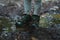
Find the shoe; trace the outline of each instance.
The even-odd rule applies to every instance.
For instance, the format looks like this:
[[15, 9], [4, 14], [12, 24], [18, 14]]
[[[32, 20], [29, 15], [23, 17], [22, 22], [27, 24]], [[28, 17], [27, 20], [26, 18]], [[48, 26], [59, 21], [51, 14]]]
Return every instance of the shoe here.
[[39, 22], [40, 16], [36, 15], [32, 15], [32, 26], [36, 29], [38, 29], [39, 25]]
[[16, 27], [22, 27], [27, 24], [31, 21], [31, 16], [26, 14], [23, 15], [21, 20], [17, 22], [16, 22], [15, 26], [16, 24]]

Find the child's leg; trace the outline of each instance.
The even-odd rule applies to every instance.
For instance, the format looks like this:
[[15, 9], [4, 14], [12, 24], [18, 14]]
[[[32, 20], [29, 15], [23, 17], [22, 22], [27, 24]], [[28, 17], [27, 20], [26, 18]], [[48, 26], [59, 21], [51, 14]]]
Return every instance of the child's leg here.
[[39, 15], [39, 13], [41, 9], [41, 0], [35, 0], [34, 10], [34, 14], [32, 15]]
[[24, 8], [25, 14], [29, 14], [31, 10], [31, 0], [24, 0]]
[[33, 15], [32, 16], [33, 24], [32, 25], [37, 28], [38, 28], [39, 21], [40, 15], [39, 17], [39, 13], [41, 9], [41, 0], [35, 0], [34, 11]]
[[29, 15], [31, 10], [31, 0], [24, 0], [24, 8], [25, 14], [23, 14], [22, 18], [19, 24], [19, 22], [15, 24], [17, 25], [15, 26], [21, 27], [25, 27], [23, 26], [29, 24], [30, 19], [31, 21], [31, 16]]

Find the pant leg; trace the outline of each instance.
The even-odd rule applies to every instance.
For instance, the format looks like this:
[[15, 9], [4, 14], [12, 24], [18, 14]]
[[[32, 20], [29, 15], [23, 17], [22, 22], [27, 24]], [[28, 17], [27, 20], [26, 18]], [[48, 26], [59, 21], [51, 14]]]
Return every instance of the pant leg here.
[[31, 0], [24, 0], [24, 8], [25, 14], [29, 14], [31, 10]]
[[39, 11], [41, 10], [41, 0], [35, 0], [34, 11], [34, 15], [39, 15]]

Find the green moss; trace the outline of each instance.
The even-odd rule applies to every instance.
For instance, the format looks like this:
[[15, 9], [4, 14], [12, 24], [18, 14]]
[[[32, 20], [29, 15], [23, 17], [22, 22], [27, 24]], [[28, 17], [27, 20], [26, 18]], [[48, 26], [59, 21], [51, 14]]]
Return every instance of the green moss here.
[[60, 24], [60, 14], [56, 14], [52, 15], [53, 17], [52, 23], [53, 22], [55, 24]]
[[53, 18], [60, 19], [60, 14], [55, 14], [51, 16], [53, 16]]
[[10, 23], [12, 22], [8, 21], [10, 20], [4, 17], [1, 17], [0, 20], [0, 28], [4, 26], [8, 28], [9, 30], [7, 31], [10, 31], [10, 28], [12, 24]]

